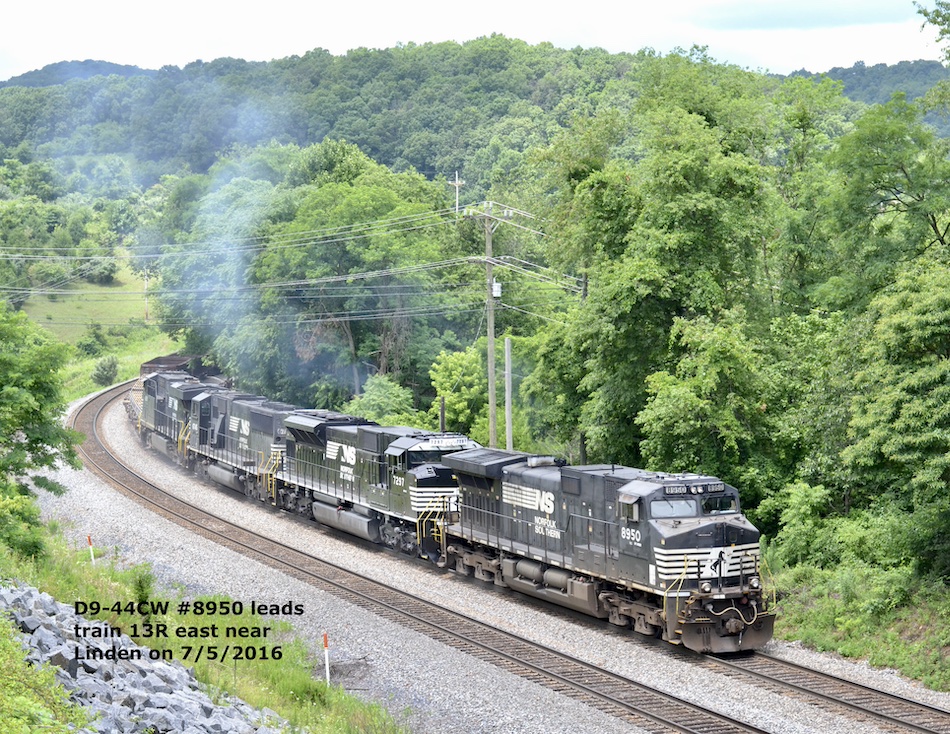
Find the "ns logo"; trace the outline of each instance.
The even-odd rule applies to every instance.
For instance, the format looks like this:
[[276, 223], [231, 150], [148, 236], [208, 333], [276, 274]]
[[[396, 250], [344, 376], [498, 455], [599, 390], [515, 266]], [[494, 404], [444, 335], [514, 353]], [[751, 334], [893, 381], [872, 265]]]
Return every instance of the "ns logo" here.
[[537, 508], [538, 510], [547, 514], [553, 514], [555, 507], [555, 498], [553, 492], [545, 492], [537, 491]]
[[535, 511], [551, 514], [555, 511], [555, 496], [553, 492], [542, 490], [508, 482], [503, 482], [502, 486], [503, 492], [503, 501], [513, 505]]
[[250, 436], [250, 421], [246, 419], [241, 419], [235, 416], [231, 416], [229, 419], [229, 423], [228, 427], [230, 432], [242, 436]]
[[328, 456], [331, 460], [339, 458], [340, 464], [355, 465], [356, 461], [356, 447], [339, 443], [331, 440], [327, 445], [327, 452]]

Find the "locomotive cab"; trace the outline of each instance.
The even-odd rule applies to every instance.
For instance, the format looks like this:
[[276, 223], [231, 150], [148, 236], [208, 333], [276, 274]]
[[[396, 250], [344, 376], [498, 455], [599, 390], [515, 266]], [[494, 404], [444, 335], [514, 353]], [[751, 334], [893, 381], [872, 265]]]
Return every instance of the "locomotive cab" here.
[[644, 507], [653, 540], [651, 561], [649, 565], [650, 583], [663, 593], [667, 628], [675, 617], [678, 635], [689, 647], [710, 652], [728, 652], [760, 646], [771, 637], [774, 614], [768, 613], [759, 572], [759, 532], [741, 513], [737, 490], [715, 478], [701, 475], [658, 475], [654, 492], [644, 497]]
[[444, 456], [464, 449], [477, 448], [479, 444], [460, 434], [417, 434], [404, 436], [392, 442], [386, 450], [390, 492], [392, 497], [400, 496], [401, 504], [399, 508], [404, 515], [412, 517], [422, 513], [443, 513], [455, 507], [455, 500], [458, 491], [455, 477], [451, 469], [442, 463]]

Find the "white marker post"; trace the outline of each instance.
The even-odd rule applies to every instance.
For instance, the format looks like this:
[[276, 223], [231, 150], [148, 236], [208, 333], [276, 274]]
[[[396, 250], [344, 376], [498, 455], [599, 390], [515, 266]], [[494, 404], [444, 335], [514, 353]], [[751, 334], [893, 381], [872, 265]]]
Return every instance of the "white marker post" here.
[[325, 659], [325, 672], [326, 682], [329, 687], [330, 681], [329, 663], [328, 644], [328, 634], [325, 632], [323, 635], [323, 643]]
[[91, 539], [91, 535], [87, 535], [87, 541], [88, 541], [90, 557], [92, 565], [95, 565], [95, 560], [93, 546]]

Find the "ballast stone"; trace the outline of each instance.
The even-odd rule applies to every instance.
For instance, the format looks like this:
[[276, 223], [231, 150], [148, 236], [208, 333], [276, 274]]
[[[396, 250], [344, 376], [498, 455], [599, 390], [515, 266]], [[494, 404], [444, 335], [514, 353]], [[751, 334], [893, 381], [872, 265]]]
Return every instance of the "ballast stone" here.
[[[48, 663], [57, 667], [56, 675], [74, 702], [90, 709], [99, 716], [95, 723], [99, 734], [134, 734], [138, 732], [180, 732], [184, 734], [278, 734], [288, 730], [288, 722], [269, 709], [258, 711], [239, 699], [230, 697], [228, 705], [217, 705], [210, 699], [192, 673], [179, 663], [149, 660], [147, 651], [125, 635], [117, 637], [87, 637], [77, 640], [74, 630], [79, 626], [89, 628], [106, 623], [88, 620], [77, 614], [72, 606], [59, 603], [49, 595], [30, 586], [0, 586], [0, 610], [13, 619], [28, 650], [26, 659], [33, 664]], [[76, 644], [84, 648], [142, 650], [142, 659], [76, 659]], [[81, 729], [77, 734], [92, 734], [91, 729]]]

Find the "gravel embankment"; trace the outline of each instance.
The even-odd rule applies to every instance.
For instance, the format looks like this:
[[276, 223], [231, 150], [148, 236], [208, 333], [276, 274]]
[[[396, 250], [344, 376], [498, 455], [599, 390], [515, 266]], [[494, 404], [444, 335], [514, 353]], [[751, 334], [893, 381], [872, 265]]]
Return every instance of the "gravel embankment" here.
[[[380, 702], [416, 732], [463, 731], [478, 734], [494, 732], [551, 733], [585, 731], [637, 733], [630, 726], [373, 615], [179, 528], [111, 491], [86, 471], [60, 470], [55, 477], [71, 490], [61, 497], [42, 494], [43, 516], [60, 520], [68, 539], [84, 548], [89, 534], [97, 547], [111, 549], [125, 563], [149, 561], [160, 584], [192, 595], [220, 593], [237, 600], [303, 604], [305, 614], [290, 619], [301, 638], [310, 640], [317, 660], [322, 661], [322, 634], [329, 634], [332, 682], [357, 695]], [[196, 504], [335, 563], [381, 579], [493, 625], [547, 645], [698, 704], [733, 715], [776, 734], [822, 733], [839, 730], [877, 732], [875, 728], [859, 729], [852, 723], [809, 705], [751, 686], [739, 686], [734, 678], [709, 673], [636, 643], [609, 627], [590, 629], [509, 595], [381, 553], [366, 552], [319, 529], [244, 500], [232, 492], [197, 482], [158, 456], [142, 452], [121, 408], [117, 407], [108, 418], [109, 440], [138, 470]], [[950, 709], [950, 695], [931, 692], [895, 674], [804, 650], [798, 646], [773, 641], [769, 652], [840, 676]]]

